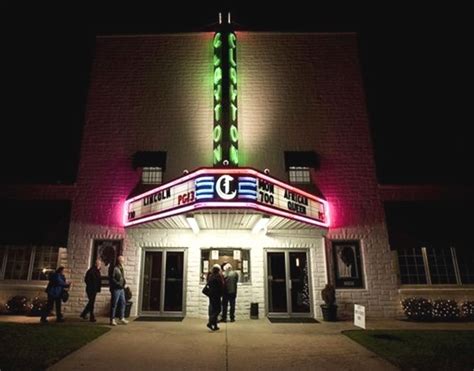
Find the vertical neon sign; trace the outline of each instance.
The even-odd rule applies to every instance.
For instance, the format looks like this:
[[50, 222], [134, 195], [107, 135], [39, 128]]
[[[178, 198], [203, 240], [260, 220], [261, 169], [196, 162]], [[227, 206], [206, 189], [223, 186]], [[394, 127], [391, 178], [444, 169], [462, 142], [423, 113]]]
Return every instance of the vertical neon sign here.
[[227, 164], [233, 167], [238, 167], [238, 132], [237, 83], [237, 62], [236, 53], [237, 39], [235, 34], [230, 28], [230, 18], [227, 24], [221, 24], [213, 39], [214, 57], [213, 55], [214, 75], [213, 79], [214, 87], [214, 114], [213, 141], [213, 165], [216, 167], [223, 166]]

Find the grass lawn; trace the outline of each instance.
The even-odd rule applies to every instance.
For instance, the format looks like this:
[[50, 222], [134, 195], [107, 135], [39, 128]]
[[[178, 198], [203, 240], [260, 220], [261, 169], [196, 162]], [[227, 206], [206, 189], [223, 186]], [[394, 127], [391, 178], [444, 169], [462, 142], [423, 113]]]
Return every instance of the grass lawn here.
[[474, 370], [474, 331], [455, 331], [423, 330], [419, 331], [403, 330], [353, 330], [342, 332], [348, 337], [403, 369], [430, 370]]
[[0, 323], [0, 371], [13, 370], [41, 370], [50, 366], [70, 353], [110, 330], [109, 327], [81, 325], [56, 324], [52, 323], [47, 325], [32, 324]]

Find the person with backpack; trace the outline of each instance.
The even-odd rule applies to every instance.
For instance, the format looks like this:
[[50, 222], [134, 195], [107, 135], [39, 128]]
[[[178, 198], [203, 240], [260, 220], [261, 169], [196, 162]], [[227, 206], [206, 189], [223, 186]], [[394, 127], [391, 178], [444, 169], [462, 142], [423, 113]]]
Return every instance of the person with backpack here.
[[92, 322], [96, 322], [94, 314], [94, 308], [96, 296], [101, 290], [101, 271], [100, 273], [101, 265], [101, 260], [97, 259], [92, 267], [87, 270], [84, 280], [86, 284], [86, 293], [88, 298], [88, 302], [80, 316], [82, 319], [87, 320], [87, 316], [90, 312], [89, 320]]
[[45, 291], [48, 295], [48, 300], [41, 317], [41, 323], [48, 323], [47, 317], [53, 308], [53, 304], [55, 304], [56, 310], [56, 322], [64, 322], [63, 316], [61, 312], [61, 304], [63, 296], [65, 290], [71, 286], [71, 282], [66, 281], [64, 274], [64, 266], [58, 267], [54, 273], [50, 274], [49, 282]]

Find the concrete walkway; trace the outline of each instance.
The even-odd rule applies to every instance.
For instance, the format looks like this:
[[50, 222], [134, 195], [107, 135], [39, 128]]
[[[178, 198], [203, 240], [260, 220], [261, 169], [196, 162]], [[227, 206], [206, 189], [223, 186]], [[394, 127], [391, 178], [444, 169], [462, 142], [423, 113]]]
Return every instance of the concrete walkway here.
[[185, 319], [181, 322], [133, 322], [115, 327], [109, 332], [68, 356], [53, 366], [50, 370], [234, 370], [386, 370], [396, 370], [392, 365], [341, 334], [341, 330], [356, 328], [349, 322], [302, 324], [272, 324], [267, 319], [238, 321], [234, 323], [221, 323], [219, 332], [211, 332], [205, 326], [206, 321], [201, 319]]

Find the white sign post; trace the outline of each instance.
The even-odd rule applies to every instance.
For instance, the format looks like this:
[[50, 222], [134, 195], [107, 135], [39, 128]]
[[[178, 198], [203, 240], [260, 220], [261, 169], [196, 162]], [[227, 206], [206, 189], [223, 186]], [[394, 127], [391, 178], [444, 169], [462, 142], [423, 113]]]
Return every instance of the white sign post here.
[[360, 305], [355, 304], [354, 307], [354, 325], [360, 327], [364, 329], [366, 328], [365, 313], [365, 307]]

